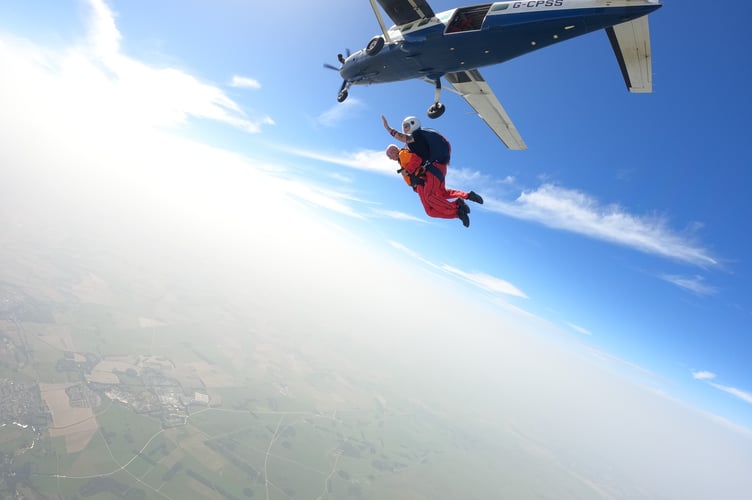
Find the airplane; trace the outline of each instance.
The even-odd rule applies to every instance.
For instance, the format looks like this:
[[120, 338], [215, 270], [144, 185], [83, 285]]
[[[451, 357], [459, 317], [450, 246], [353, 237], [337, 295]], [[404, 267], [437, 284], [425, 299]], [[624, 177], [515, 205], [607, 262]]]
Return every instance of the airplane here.
[[[366, 47], [346, 56], [338, 53], [339, 68], [325, 64], [329, 68], [338, 70], [343, 80], [337, 99], [339, 103], [345, 100], [352, 85], [366, 85], [417, 79], [422, 79], [435, 84], [434, 102], [428, 109], [429, 118], [437, 118], [445, 112], [445, 106], [439, 101], [443, 78], [454, 92], [463, 97], [509, 149], [522, 150], [528, 149], [518, 131], [477, 68], [501, 63], [536, 50], [604, 28], [612, 46], [628, 90], [637, 93], [652, 93], [652, 69], [648, 15], [662, 6], [660, 0], [522, 0], [494, 2], [456, 8], [435, 14], [426, 0], [369, 0], [383, 34], [372, 37]], [[387, 30], [375, 1], [379, 4], [395, 24]]]

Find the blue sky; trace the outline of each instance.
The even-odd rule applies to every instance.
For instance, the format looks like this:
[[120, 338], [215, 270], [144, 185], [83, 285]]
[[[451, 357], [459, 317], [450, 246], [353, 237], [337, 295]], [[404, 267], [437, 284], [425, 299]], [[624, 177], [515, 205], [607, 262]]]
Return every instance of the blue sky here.
[[[367, 2], [266, 3], [262, 9], [247, 2], [58, 1], [53, 4], [38, 1], [0, 3], [0, 31], [4, 56], [20, 62], [26, 49], [38, 61], [47, 56], [49, 77], [71, 85], [72, 103], [96, 100], [116, 116], [125, 131], [156, 129], [256, 160], [273, 174], [296, 182], [293, 194], [321, 219], [362, 240], [376, 252], [433, 271], [458, 291], [499, 309], [521, 311], [540, 320], [561, 341], [600, 353], [625, 375], [752, 433], [751, 242], [747, 229], [752, 195], [748, 141], [750, 59], [743, 34], [752, 10], [746, 2], [728, 6], [691, 0], [669, 1], [650, 18], [655, 92], [636, 96], [627, 91], [604, 33], [593, 33], [481, 71], [518, 128], [529, 150], [509, 152], [461, 99], [446, 91], [447, 114], [430, 124], [452, 141], [453, 157], [446, 185], [480, 193], [487, 200], [483, 208], [472, 204], [471, 227], [465, 230], [459, 221], [429, 220], [382, 152], [391, 139], [381, 127], [381, 113], [396, 127], [407, 114], [423, 118], [434, 93], [430, 85], [415, 81], [351, 89], [347, 102], [336, 104], [339, 75], [322, 67], [322, 63], [336, 64], [336, 52], [361, 48], [379, 28]], [[103, 119], [93, 108], [71, 110], [80, 119]], [[431, 0], [435, 12], [457, 6], [448, 0]], [[257, 216], [273, 218], [276, 208], [272, 200]]]

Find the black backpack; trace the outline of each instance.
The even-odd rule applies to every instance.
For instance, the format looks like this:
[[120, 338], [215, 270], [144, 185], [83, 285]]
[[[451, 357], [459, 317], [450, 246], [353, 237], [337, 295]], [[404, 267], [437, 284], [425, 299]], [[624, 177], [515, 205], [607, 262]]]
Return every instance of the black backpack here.
[[424, 160], [444, 164], [448, 164], [450, 160], [451, 150], [450, 143], [438, 131], [428, 128], [422, 128], [411, 133], [415, 141], [407, 144], [409, 149], [420, 156]]

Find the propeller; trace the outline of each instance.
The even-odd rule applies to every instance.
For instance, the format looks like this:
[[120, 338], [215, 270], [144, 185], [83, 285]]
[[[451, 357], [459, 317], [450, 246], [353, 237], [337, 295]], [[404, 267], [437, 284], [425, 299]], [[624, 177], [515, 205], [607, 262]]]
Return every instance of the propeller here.
[[[338, 102], [342, 102], [347, 98], [348, 94], [347, 90], [348, 86], [348, 81], [343, 79], [337, 98]], [[351, 55], [350, 49], [346, 49], [345, 52], [346, 55], [344, 57], [341, 53], [337, 54], [337, 58], [339, 62], [343, 65], [347, 57]], [[336, 67], [328, 63], [324, 63], [323, 66], [328, 69], [334, 70], [339, 72], [342, 66]]]
[[[346, 49], [345, 51], [345, 55], [344, 57], [341, 53], [337, 54], [337, 58], [340, 63], [340, 64], [344, 64], [346, 58], [350, 56], [352, 54], [351, 53], [350, 49]], [[336, 67], [330, 64], [326, 63], [324, 63], [324, 67], [328, 69], [332, 69], [333, 70], [338, 71], [342, 68], [340, 67]]]

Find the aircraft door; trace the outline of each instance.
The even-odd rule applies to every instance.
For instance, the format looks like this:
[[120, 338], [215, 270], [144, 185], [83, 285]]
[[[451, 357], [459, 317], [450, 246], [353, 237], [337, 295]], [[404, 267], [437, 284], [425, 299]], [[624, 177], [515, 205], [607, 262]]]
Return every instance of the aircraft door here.
[[492, 4], [485, 4], [467, 7], [458, 8], [447, 24], [445, 32], [449, 34], [470, 31], [475, 31], [480, 30], [487, 14]]

